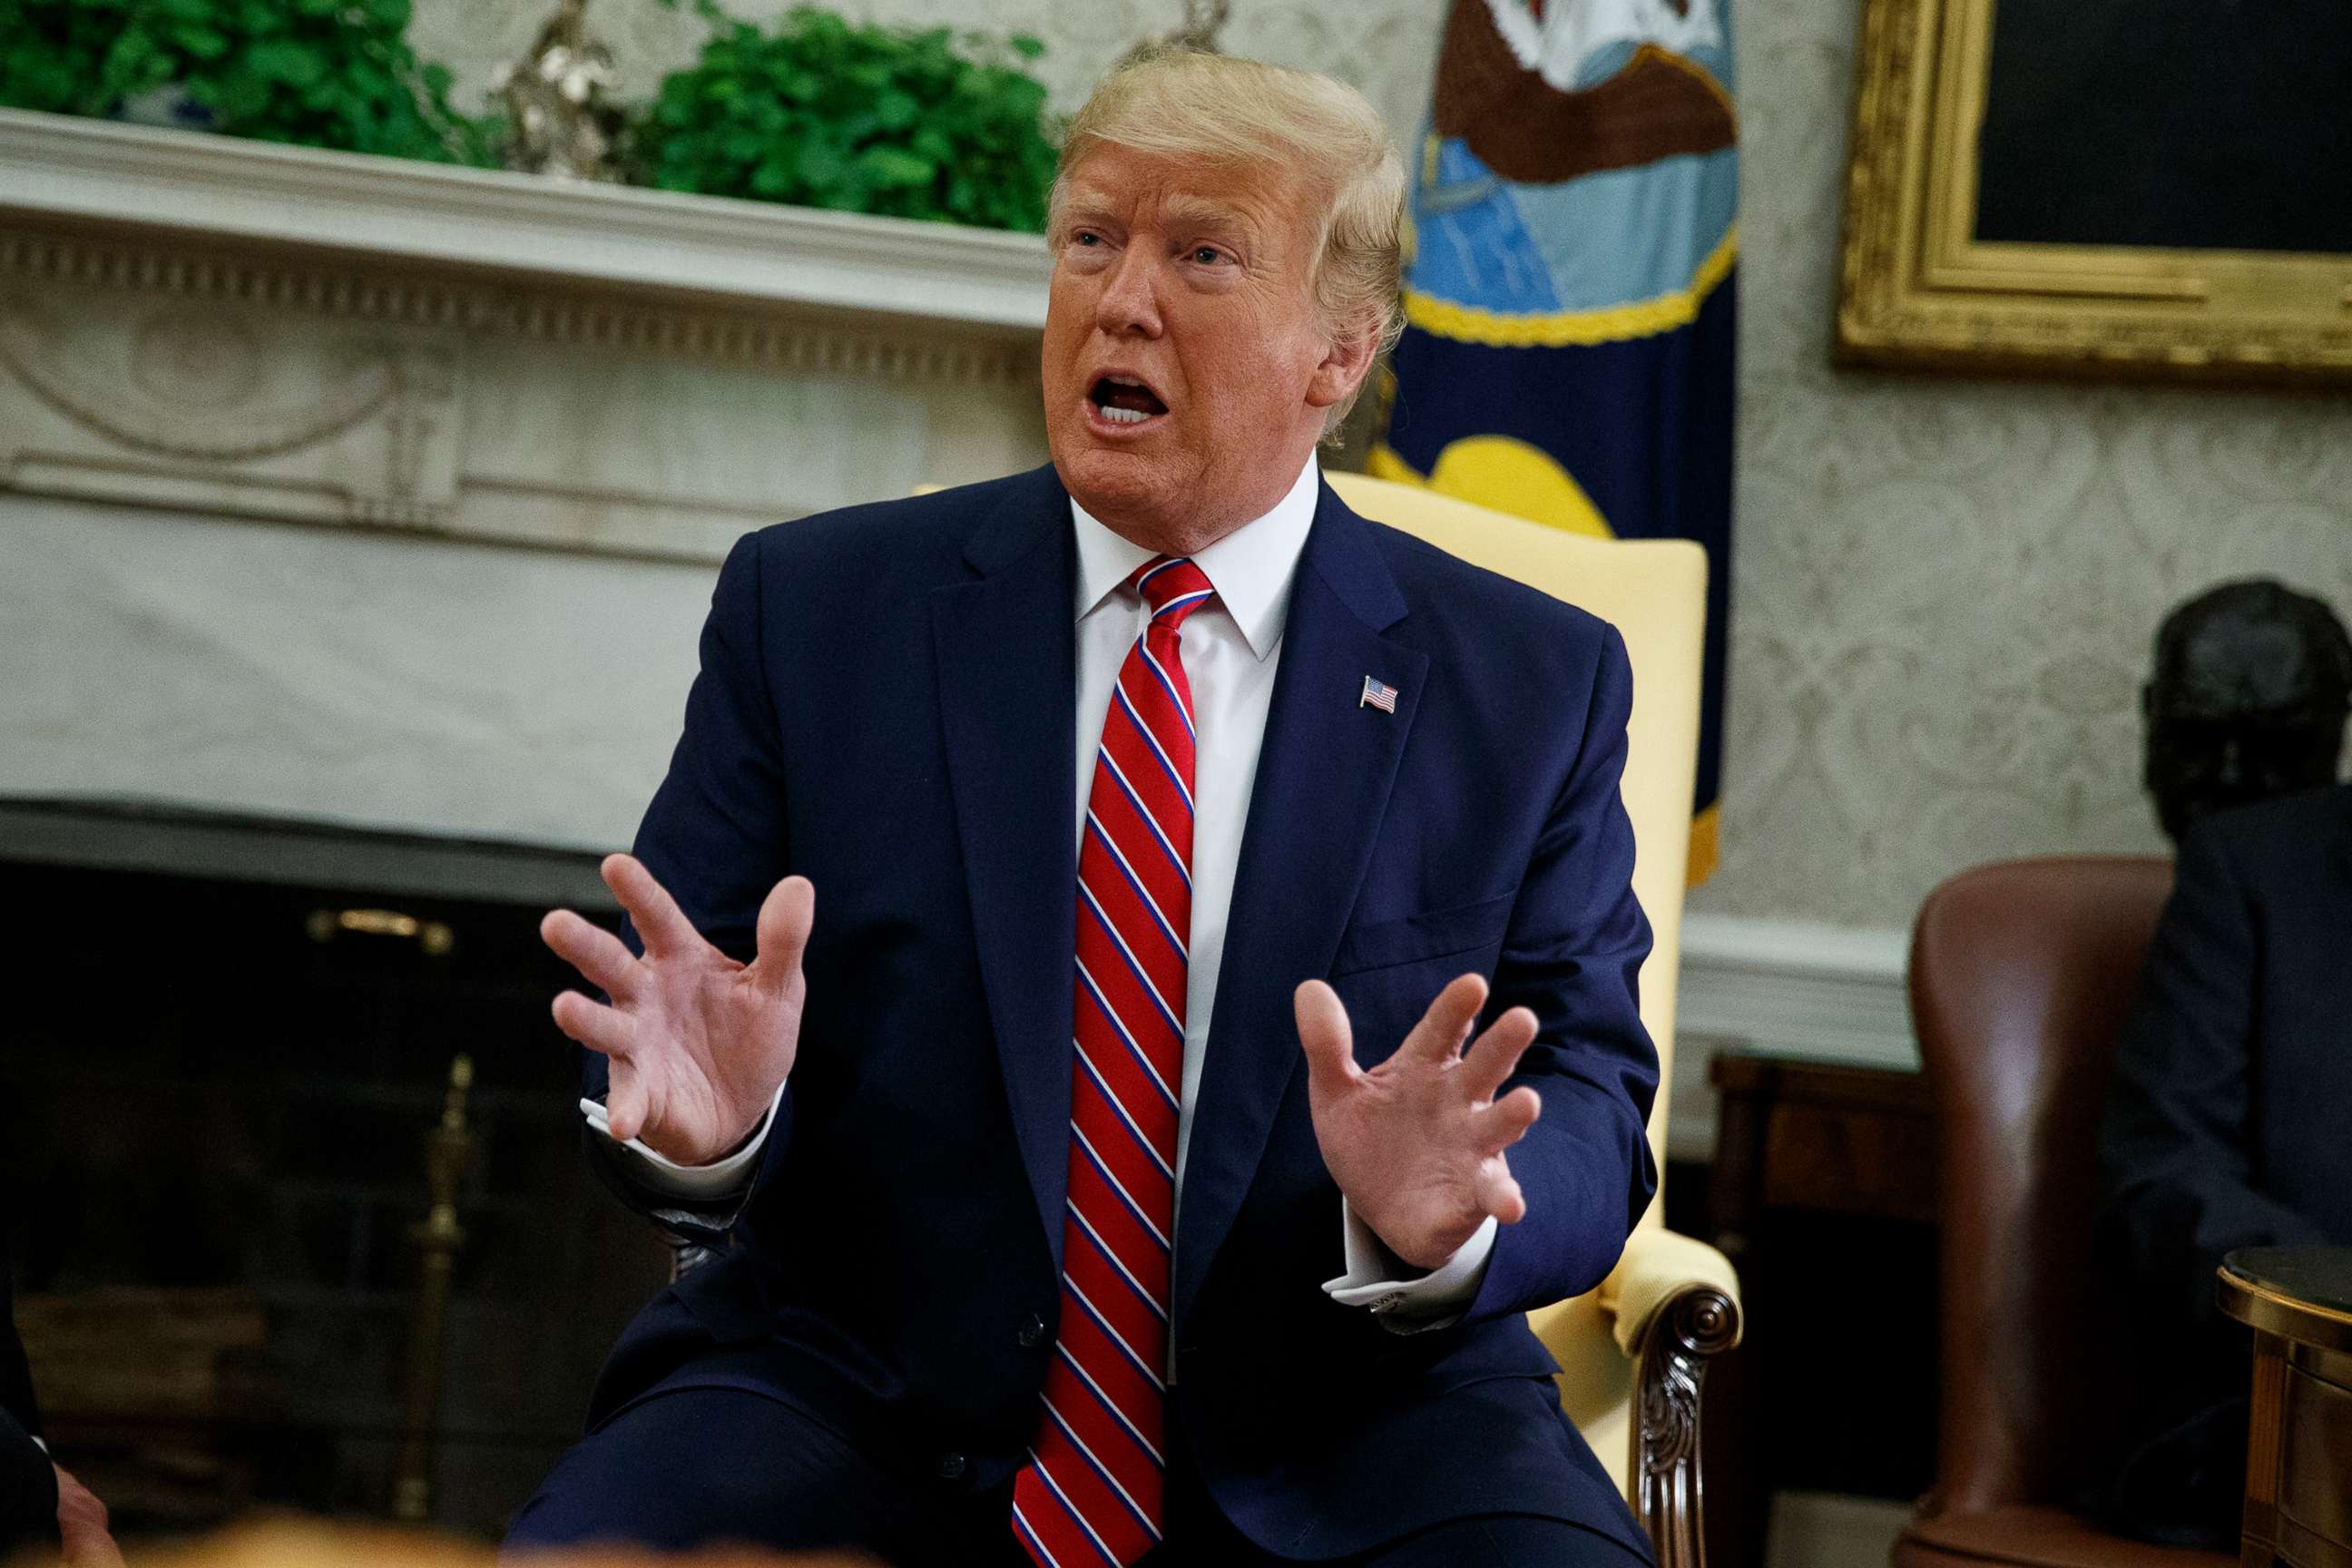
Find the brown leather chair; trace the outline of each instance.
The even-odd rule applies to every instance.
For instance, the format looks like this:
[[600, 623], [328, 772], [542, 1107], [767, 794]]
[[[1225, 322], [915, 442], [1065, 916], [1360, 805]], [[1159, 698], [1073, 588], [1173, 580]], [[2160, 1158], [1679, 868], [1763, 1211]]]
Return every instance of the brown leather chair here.
[[2116, 1418], [2129, 1408], [2118, 1303], [2092, 1252], [2097, 1129], [2116, 1044], [2172, 872], [2169, 860], [2151, 858], [2045, 858], [1990, 865], [1955, 876], [1927, 899], [1915, 931], [1909, 977], [1910, 1005], [1938, 1125], [1941, 1404], [1937, 1480], [1894, 1550], [1895, 1568], [1948, 1568], [1994, 1563], [2032, 1568], [2228, 1568], [2236, 1556], [2153, 1547], [2109, 1534], [2069, 1508], [2114, 1458]]

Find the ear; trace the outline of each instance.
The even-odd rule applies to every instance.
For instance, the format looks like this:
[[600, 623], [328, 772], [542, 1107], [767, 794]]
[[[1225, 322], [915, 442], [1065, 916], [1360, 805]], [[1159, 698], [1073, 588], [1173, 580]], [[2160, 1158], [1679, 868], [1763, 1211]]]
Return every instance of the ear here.
[[1372, 366], [1379, 335], [1377, 321], [1368, 316], [1358, 321], [1328, 340], [1325, 355], [1317, 367], [1307, 389], [1307, 403], [1313, 407], [1329, 407], [1344, 401], [1354, 394]]

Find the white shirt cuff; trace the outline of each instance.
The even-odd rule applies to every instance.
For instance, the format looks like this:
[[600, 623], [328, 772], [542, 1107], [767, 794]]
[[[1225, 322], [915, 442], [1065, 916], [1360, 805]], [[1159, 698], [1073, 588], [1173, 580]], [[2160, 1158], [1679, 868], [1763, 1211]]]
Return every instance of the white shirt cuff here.
[[1390, 1331], [1405, 1335], [1442, 1328], [1457, 1321], [1475, 1297], [1483, 1282], [1499, 1224], [1492, 1215], [1441, 1267], [1421, 1278], [1402, 1280], [1392, 1278], [1402, 1264], [1366, 1224], [1355, 1215], [1342, 1198], [1345, 1274], [1324, 1283], [1323, 1289], [1339, 1303], [1369, 1309]]
[[[696, 1200], [721, 1199], [742, 1187], [759, 1158], [785, 1088], [781, 1084], [772, 1103], [745, 1142], [734, 1152], [707, 1165], [687, 1165], [672, 1161], [635, 1138], [617, 1143], [631, 1155], [639, 1177], [646, 1186], [667, 1196]], [[611, 1140], [605, 1104], [583, 1097], [578, 1104], [591, 1129]]]

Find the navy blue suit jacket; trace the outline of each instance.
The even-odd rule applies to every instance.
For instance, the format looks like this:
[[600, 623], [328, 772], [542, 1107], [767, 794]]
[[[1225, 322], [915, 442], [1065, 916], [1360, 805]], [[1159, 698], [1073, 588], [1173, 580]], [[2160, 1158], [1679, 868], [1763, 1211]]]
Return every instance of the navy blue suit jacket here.
[[[1644, 1131], [1657, 1071], [1634, 992], [1650, 931], [1628, 885], [1635, 847], [1618, 794], [1632, 689], [1615, 631], [1586, 614], [1352, 514], [1326, 486], [1297, 572], [1234, 891], [1174, 1239], [1174, 1424], [1221, 1510], [1269, 1548], [1305, 1556], [1349, 1553], [1446, 1519], [1499, 1510], [1556, 1515], [1648, 1550], [1630, 1514], [1559, 1407], [1549, 1359], [1521, 1314], [1600, 1282], [1655, 1186]], [[1075, 544], [1066, 493], [1050, 467], [995, 482], [796, 521], [745, 537], [720, 572], [681, 739], [635, 849], [711, 942], [748, 957], [761, 900], [787, 871], [811, 877], [817, 897], [800, 1052], [732, 1250], [689, 1274], [633, 1323], [604, 1374], [592, 1420], [667, 1387], [718, 1384], [783, 1399], [950, 1493], [1002, 1485], [1023, 1459], [1053, 1341], [1068, 1147], [1076, 868]], [[1317, 1150], [1290, 997], [1302, 979], [1326, 977], [1343, 998], [1366, 1066], [1391, 1051], [1447, 979], [1470, 970], [1493, 977], [1492, 1011], [1525, 1003], [1542, 1024], [1517, 1079], [1540, 1090], [1543, 1117], [1509, 1156], [1529, 1214], [1501, 1232], [1476, 1300], [1456, 1326], [1403, 1337], [1318, 1289], [1341, 1268], [1341, 1201]], [[1393, 715], [1359, 704], [1368, 674], [1399, 689]]]

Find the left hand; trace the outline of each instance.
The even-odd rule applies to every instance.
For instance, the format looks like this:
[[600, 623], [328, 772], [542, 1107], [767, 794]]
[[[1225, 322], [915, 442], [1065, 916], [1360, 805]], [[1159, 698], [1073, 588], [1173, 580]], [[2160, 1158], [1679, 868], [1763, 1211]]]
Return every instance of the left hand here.
[[1428, 1270], [1442, 1266], [1492, 1215], [1506, 1225], [1519, 1221], [1528, 1206], [1504, 1154], [1538, 1118], [1539, 1097], [1526, 1086], [1494, 1099], [1537, 1034], [1537, 1017], [1524, 1006], [1506, 1011], [1465, 1052], [1462, 1048], [1488, 994], [1485, 979], [1469, 973], [1448, 984], [1393, 1054], [1368, 1072], [1354, 1061], [1350, 1024], [1338, 994], [1323, 981], [1307, 981], [1295, 993], [1296, 1017], [1309, 1071], [1308, 1103], [1326, 1166], [1352, 1210], [1404, 1263]]
[[107, 1506], [61, 1466], [55, 1466], [58, 1495], [58, 1521], [62, 1545], [62, 1560], [67, 1568], [124, 1568], [124, 1560], [110, 1533]]

